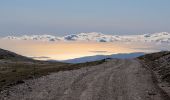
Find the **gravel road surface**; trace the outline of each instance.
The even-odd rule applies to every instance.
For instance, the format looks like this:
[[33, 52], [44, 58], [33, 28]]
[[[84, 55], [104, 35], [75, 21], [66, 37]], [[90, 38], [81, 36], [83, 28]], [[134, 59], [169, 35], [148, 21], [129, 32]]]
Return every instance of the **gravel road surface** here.
[[153, 81], [153, 78], [151, 72], [143, 67], [142, 66], [136, 59], [126, 59], [122, 60], [115, 59], [108, 61], [100, 65], [83, 68], [76, 70], [53, 73], [47, 76], [46, 76], [36, 79], [24, 81], [26, 82], [24, 84], [20, 84], [12, 87], [7, 90], [1, 92], [0, 96], [0, 100], [165, 100], [164, 96], [162, 95], [161, 90], [157, 87]]

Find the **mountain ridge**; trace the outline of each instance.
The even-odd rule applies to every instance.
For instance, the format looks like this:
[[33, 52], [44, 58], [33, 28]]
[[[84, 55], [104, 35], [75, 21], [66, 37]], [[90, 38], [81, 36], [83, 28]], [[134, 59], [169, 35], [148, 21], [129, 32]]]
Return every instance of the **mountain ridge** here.
[[121, 53], [109, 55], [102, 55], [88, 56], [77, 58], [65, 60], [64, 60], [60, 62], [73, 63], [82, 63], [94, 61], [105, 59], [114, 59], [112, 58], [119, 59], [129, 59], [134, 58], [145, 55], [145, 53], [141, 52], [136, 52], [134, 53]]

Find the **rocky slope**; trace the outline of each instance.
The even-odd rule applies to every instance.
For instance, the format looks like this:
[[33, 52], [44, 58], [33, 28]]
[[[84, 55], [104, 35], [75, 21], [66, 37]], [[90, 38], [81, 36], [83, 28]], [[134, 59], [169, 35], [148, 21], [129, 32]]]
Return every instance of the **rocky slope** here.
[[145, 67], [152, 71], [155, 76], [157, 80], [157, 82], [160, 87], [161, 88], [165, 91], [170, 95], [170, 52], [168, 51], [163, 51], [161, 52], [149, 54], [139, 57], [139, 59], [143, 62]]

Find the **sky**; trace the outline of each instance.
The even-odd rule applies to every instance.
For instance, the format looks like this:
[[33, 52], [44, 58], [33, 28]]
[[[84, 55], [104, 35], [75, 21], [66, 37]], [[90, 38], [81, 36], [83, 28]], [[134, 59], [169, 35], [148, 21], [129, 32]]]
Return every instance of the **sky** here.
[[164, 32], [162, 31], [170, 32], [170, 0], [0, 0], [0, 36], [12, 35], [37, 34], [47, 34], [58, 35], [62, 36], [68, 34], [83, 32], [100, 32], [110, 34], [139, 34], [143, 33]]

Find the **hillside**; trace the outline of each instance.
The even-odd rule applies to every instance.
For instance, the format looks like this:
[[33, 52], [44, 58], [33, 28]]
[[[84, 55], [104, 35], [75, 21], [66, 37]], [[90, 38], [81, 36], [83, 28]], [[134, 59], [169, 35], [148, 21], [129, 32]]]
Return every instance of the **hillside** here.
[[36, 79], [25, 81], [25, 83], [14, 86], [5, 91], [2, 91], [0, 95], [0, 100], [1, 98], [5, 98], [8, 100], [20, 100], [18, 99], [27, 100], [170, 100], [170, 99], [166, 92], [162, 91], [162, 89], [158, 88], [157, 83], [154, 81], [155, 79], [152, 74], [151, 71], [144, 67], [142, 65], [138, 60], [134, 59], [110, 59], [103, 63], [98, 65], [85, 67], [75, 70], [64, 71], [56, 73], [53, 73], [49, 75]]
[[0, 60], [5, 60], [18, 61], [33, 61], [35, 60], [22, 56], [17, 54], [9, 51], [7, 50], [1, 49], [0, 47]]
[[143, 63], [145, 67], [151, 71], [153, 71], [151, 72], [155, 75], [153, 76], [158, 80], [154, 81], [159, 85], [159, 87], [165, 91], [170, 95], [170, 52], [168, 51], [164, 51], [160, 52], [149, 54], [139, 57], [139, 58]]
[[[72, 64], [57, 62], [47, 62], [34, 60], [14, 53], [6, 50], [0, 49], [1, 54], [0, 65], [0, 99], [3, 100], [16, 100], [20, 99], [25, 100], [52, 100], [50, 99], [59, 100], [107, 100], [155, 100], [170, 100], [170, 73], [170, 52], [165, 51], [149, 54], [144, 55], [134, 59], [108, 59], [91, 62], [86, 63]], [[26, 59], [28, 60], [20, 60], [20, 58]], [[18, 60], [12, 60], [16, 58]]]
[[164, 81], [169, 82], [170, 84], [170, 52], [168, 51], [164, 51], [160, 52], [149, 54], [139, 57], [139, 59], [143, 60], [148, 67], [150, 69], [156, 72], [161, 76], [161, 80]]
[[55, 62], [41, 61], [31, 59], [17, 54], [6, 50], [0, 49], [0, 91], [1, 91], [6, 88], [10, 87], [17, 84], [24, 83], [24, 80], [28, 79], [37, 78], [42, 76], [47, 75], [50, 73], [54, 72], [63, 71], [67, 70], [78, 69], [82, 67], [86, 67], [87, 66], [100, 64], [104, 62], [104, 60], [96, 61], [88, 63], [78, 64], [71, 64], [59, 62]]

